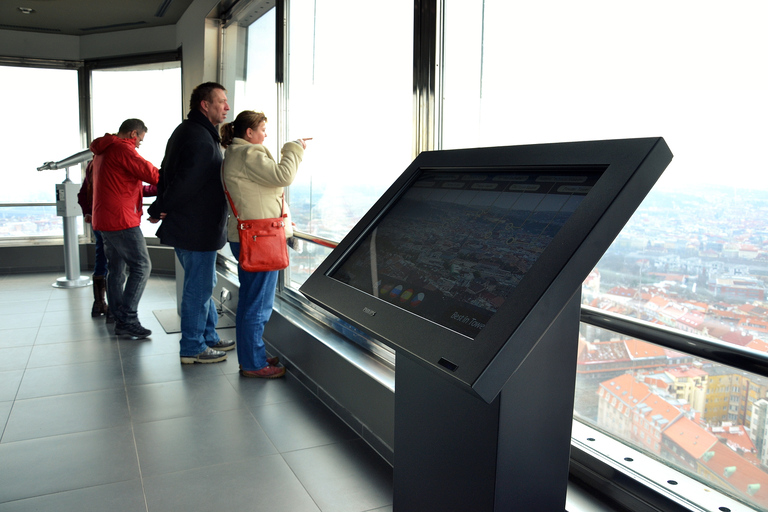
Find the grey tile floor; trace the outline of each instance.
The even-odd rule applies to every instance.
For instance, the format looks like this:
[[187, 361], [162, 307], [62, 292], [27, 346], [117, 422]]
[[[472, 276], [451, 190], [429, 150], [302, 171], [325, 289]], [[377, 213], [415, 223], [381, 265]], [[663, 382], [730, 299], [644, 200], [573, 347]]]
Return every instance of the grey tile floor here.
[[[143, 324], [154, 332], [150, 339], [137, 341], [115, 336], [102, 319], [91, 319], [92, 288], [62, 289], [51, 287], [60, 274], [0, 275], [0, 512], [47, 511], [77, 511], [142, 512], [243, 510], [289, 512], [355, 512], [392, 510], [392, 469], [290, 375], [277, 381], [241, 379], [234, 350], [225, 363], [181, 366], [178, 355], [178, 334], [166, 334], [152, 312], [175, 307], [175, 281], [167, 277], [151, 277], [138, 313]], [[221, 329], [220, 336], [234, 339], [234, 329]]]

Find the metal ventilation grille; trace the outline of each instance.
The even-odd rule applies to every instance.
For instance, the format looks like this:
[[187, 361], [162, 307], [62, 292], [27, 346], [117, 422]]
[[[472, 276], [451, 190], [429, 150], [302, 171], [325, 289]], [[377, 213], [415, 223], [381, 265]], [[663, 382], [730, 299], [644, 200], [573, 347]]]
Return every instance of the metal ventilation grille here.
[[37, 32], [55, 33], [59, 33], [62, 31], [59, 29], [53, 29], [33, 27], [22, 26], [18, 25], [14, 25], [0, 24], [0, 29], [19, 30]]
[[83, 28], [80, 28], [81, 31], [86, 32], [101, 30], [109, 30], [130, 28], [134, 28], [142, 25], [146, 25], [148, 23], [144, 21], [137, 22], [123, 23], [116, 24], [99, 26]]
[[163, 1], [158, 8], [157, 12], [155, 13], [155, 17], [162, 17], [164, 16], [167, 9], [169, 7], [173, 0], [163, 0]]

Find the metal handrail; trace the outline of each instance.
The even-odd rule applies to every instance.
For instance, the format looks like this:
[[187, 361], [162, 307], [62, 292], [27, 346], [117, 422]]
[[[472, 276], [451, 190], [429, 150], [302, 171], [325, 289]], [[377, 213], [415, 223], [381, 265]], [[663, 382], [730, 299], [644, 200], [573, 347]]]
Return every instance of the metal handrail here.
[[329, 248], [334, 249], [339, 243], [337, 242], [314, 235], [294, 230], [294, 237], [298, 238], [302, 240]]
[[[688, 333], [672, 328], [651, 323], [643, 320], [601, 310], [587, 305], [581, 305], [580, 322], [628, 336], [650, 342], [669, 349], [679, 351], [717, 363], [724, 364], [768, 378], [768, 354], [715, 339]], [[308, 242], [335, 249], [338, 242], [294, 230], [294, 236]]]
[[639, 319], [608, 312], [586, 305], [581, 305], [581, 321], [585, 323], [656, 344], [667, 348], [754, 373], [768, 378], [768, 354], [715, 339], [688, 333], [672, 328], [655, 324]]

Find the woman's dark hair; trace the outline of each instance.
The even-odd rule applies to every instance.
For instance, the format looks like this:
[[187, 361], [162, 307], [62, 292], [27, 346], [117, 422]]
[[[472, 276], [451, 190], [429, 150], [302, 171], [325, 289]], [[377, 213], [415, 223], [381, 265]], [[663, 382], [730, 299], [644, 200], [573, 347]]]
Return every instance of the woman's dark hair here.
[[225, 148], [229, 146], [235, 137], [244, 138], [248, 128], [255, 129], [259, 126], [261, 122], [266, 122], [267, 119], [263, 112], [258, 112], [250, 110], [240, 112], [233, 122], [223, 124], [220, 129], [221, 141], [221, 145]]

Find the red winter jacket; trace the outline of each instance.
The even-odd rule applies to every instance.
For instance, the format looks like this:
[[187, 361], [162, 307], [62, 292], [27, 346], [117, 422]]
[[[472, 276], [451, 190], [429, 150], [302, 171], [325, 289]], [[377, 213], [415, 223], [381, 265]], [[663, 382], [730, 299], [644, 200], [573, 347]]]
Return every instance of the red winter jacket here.
[[125, 139], [109, 133], [91, 142], [90, 149], [94, 153], [93, 166], [93, 229], [100, 231], [117, 231], [139, 226], [142, 218], [143, 188], [142, 181], [156, 186], [158, 179], [158, 169], [136, 152], [135, 139]]

